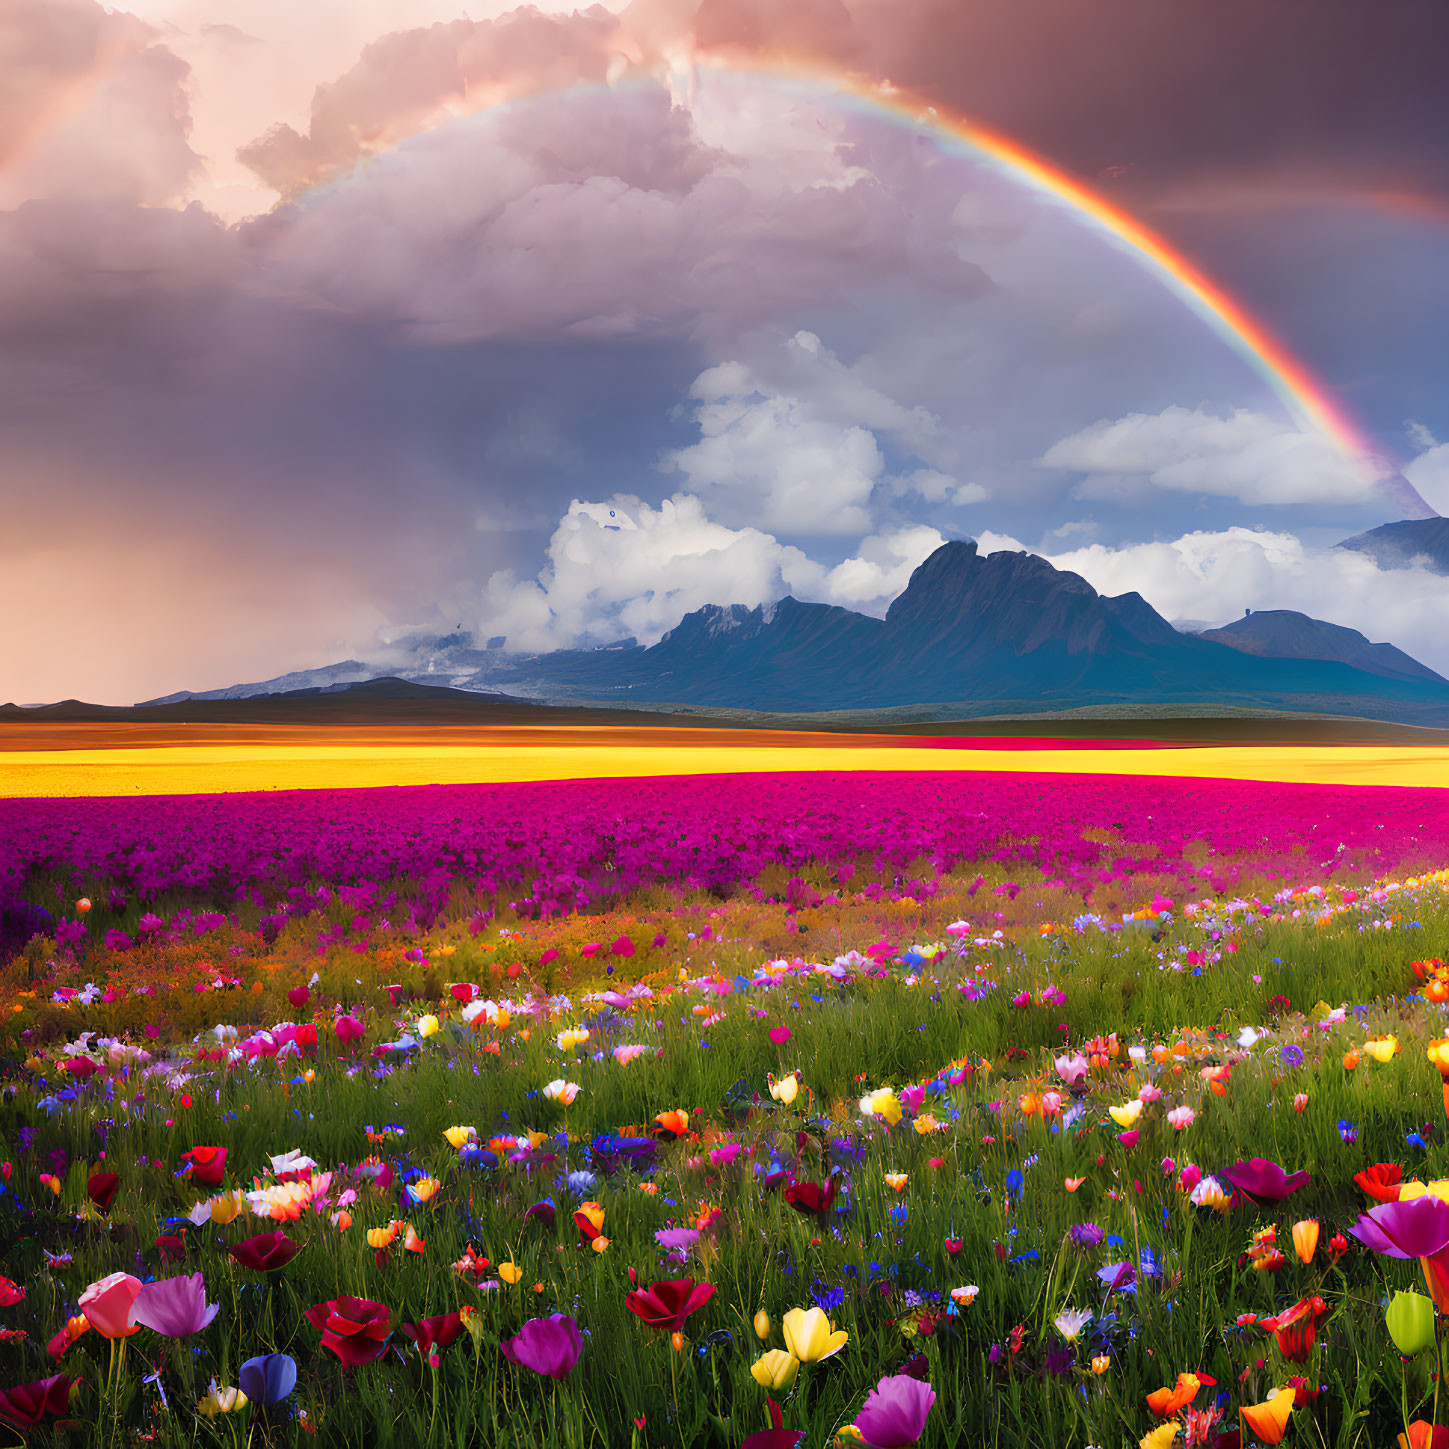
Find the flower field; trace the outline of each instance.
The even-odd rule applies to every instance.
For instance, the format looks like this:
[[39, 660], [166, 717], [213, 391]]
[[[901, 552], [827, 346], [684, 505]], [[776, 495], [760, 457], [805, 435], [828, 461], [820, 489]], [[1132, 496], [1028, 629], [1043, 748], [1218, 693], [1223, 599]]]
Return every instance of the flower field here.
[[0, 801], [0, 1226], [0, 1421], [27, 1442], [87, 1444], [822, 1446], [1394, 1445], [1449, 1444], [1449, 1397], [1438, 1389], [1449, 1294], [1449, 813], [1441, 791], [1134, 778], [852, 773], [140, 799]]

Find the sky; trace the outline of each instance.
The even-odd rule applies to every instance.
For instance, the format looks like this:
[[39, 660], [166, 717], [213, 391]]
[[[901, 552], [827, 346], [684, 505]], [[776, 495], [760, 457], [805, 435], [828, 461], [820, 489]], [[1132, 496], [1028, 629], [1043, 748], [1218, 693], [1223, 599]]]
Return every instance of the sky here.
[[[1293, 608], [1365, 631], [1449, 672], [1449, 580], [1417, 570], [1386, 572], [1331, 545], [1386, 521], [1449, 510], [1449, 170], [1448, 8], [1428, 0], [806, 0], [614, 0], [577, 11], [440, 0], [179, 0], [8, 0], [0, 30], [0, 699], [132, 701], [358, 658], [460, 628], [524, 651], [656, 638], [699, 605], [804, 597], [880, 614], [943, 539], [1038, 551], [1108, 593], [1137, 589], [1174, 623], [1220, 625], [1250, 608]], [[1140, 226], [1235, 311], [1235, 333], [1121, 233]], [[1035, 157], [1065, 184], [1045, 187], [1006, 155]], [[1276, 373], [1243, 340], [1243, 329], [1282, 348]]]

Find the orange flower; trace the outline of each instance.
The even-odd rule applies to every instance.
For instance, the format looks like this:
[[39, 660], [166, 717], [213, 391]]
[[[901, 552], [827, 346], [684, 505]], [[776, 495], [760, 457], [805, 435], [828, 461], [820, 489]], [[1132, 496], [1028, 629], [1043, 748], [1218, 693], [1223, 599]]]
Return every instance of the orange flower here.
[[680, 1108], [659, 1113], [654, 1119], [654, 1125], [651, 1129], [651, 1135], [656, 1133], [670, 1139], [684, 1136], [689, 1130], [688, 1114]]
[[1356, 1068], [1360, 1059], [1357, 1049], [1351, 1049], [1342, 1057], [1342, 1063], [1345, 1069], [1350, 1071]]
[[1320, 1235], [1320, 1224], [1315, 1220], [1304, 1220], [1293, 1224], [1292, 1235], [1294, 1247], [1301, 1261], [1306, 1265], [1311, 1263], [1317, 1248]]
[[1240, 1411], [1242, 1417], [1250, 1432], [1264, 1444], [1275, 1445], [1282, 1441], [1288, 1420], [1296, 1401], [1296, 1391], [1291, 1387], [1285, 1387], [1274, 1391], [1265, 1402], [1252, 1406], [1243, 1406]]
[[1086, 1177], [1067, 1177], [1064, 1181], [1064, 1185], [1067, 1192], [1072, 1193], [1076, 1192], [1086, 1181]]
[[1201, 1382], [1195, 1374], [1185, 1372], [1179, 1374], [1175, 1387], [1156, 1390], [1145, 1397], [1149, 1408], [1157, 1417], [1165, 1419], [1173, 1417], [1193, 1401]]

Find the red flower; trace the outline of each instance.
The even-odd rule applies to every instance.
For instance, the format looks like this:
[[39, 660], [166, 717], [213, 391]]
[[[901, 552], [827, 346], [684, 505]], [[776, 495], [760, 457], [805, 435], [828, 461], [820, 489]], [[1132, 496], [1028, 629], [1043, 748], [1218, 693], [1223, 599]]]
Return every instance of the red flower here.
[[824, 1185], [813, 1182], [791, 1182], [784, 1190], [784, 1199], [792, 1208], [803, 1214], [816, 1214], [822, 1218], [830, 1212], [838, 1192], [839, 1182], [833, 1175]]
[[183, 1159], [191, 1162], [191, 1175], [194, 1180], [211, 1187], [219, 1187], [223, 1182], [228, 1148], [215, 1146], [196, 1146], [182, 1155]]
[[99, 1171], [90, 1174], [87, 1183], [87, 1194], [91, 1201], [103, 1212], [108, 1212], [119, 1185], [119, 1177], [115, 1173]]
[[344, 1297], [311, 1307], [304, 1313], [309, 1322], [322, 1333], [322, 1347], [331, 1351], [349, 1368], [373, 1362], [385, 1353], [391, 1333], [390, 1320], [391, 1310], [381, 1303], [350, 1297]]
[[162, 1264], [169, 1264], [181, 1261], [185, 1255], [185, 1243], [184, 1238], [178, 1235], [163, 1235], [155, 1238], [155, 1245], [159, 1251]]
[[300, 1010], [308, 1004], [311, 995], [310, 990], [306, 985], [291, 988], [287, 993], [288, 1002], [296, 1009]]
[[1295, 1390], [1295, 1408], [1306, 1408], [1319, 1396], [1320, 1388], [1316, 1385], [1310, 1385], [1307, 1379], [1301, 1376], [1293, 1376], [1288, 1379], [1288, 1385]]
[[1282, 1314], [1260, 1320], [1260, 1327], [1274, 1332], [1278, 1347], [1285, 1359], [1295, 1363], [1305, 1363], [1310, 1355], [1315, 1342], [1317, 1321], [1329, 1312], [1329, 1305], [1317, 1294], [1300, 1301]]
[[230, 1254], [239, 1264], [254, 1271], [269, 1272], [282, 1268], [300, 1252], [301, 1246], [288, 1238], [284, 1231], [279, 1230], [272, 1233], [264, 1234], [239, 1242], [229, 1249]]
[[0, 1307], [11, 1307], [21, 1302], [25, 1297], [25, 1290], [8, 1278], [0, 1277]]
[[1399, 1199], [1402, 1182], [1402, 1168], [1396, 1164], [1377, 1163], [1356, 1174], [1354, 1178], [1355, 1183], [1370, 1197], [1381, 1203], [1394, 1202]]
[[68, 1375], [60, 1374], [42, 1380], [29, 1382], [0, 1392], [0, 1416], [22, 1427], [32, 1427], [47, 1413], [58, 1417], [68, 1412], [70, 1391], [77, 1380]]
[[796, 1449], [805, 1436], [803, 1431], [791, 1431], [783, 1429], [783, 1415], [776, 1401], [767, 1397], [767, 1403], [772, 1425], [772, 1429], [760, 1431], [747, 1437], [741, 1444], [740, 1449]]
[[714, 1286], [688, 1278], [657, 1282], [645, 1289], [636, 1289], [626, 1295], [625, 1306], [648, 1325], [666, 1331], [680, 1331], [688, 1317], [706, 1303], [715, 1292]]
[[460, 1313], [456, 1311], [443, 1315], [424, 1319], [416, 1323], [405, 1323], [401, 1325], [401, 1332], [418, 1345], [428, 1357], [431, 1364], [436, 1367], [439, 1361], [439, 1351], [451, 1345], [460, 1335], [463, 1329]]
[[1407, 1426], [1407, 1436], [1400, 1434], [1397, 1442], [1404, 1449], [1449, 1449], [1449, 1427], [1432, 1425], [1423, 1420], [1417, 1420]]

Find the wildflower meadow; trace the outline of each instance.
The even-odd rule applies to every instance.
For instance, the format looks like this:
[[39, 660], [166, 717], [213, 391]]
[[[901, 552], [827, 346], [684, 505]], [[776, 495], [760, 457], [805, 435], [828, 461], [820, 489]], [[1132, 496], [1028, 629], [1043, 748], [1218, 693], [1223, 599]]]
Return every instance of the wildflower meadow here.
[[1441, 791], [1120, 777], [853, 773], [577, 782], [167, 798], [0, 801], [0, 1232], [0, 1442], [94, 1445], [559, 1446], [877, 1446], [1449, 1446], [1449, 1395], [1440, 1395], [1449, 1287], [1449, 820]]

